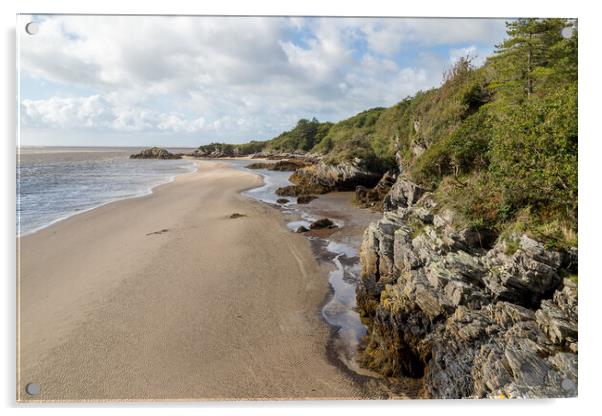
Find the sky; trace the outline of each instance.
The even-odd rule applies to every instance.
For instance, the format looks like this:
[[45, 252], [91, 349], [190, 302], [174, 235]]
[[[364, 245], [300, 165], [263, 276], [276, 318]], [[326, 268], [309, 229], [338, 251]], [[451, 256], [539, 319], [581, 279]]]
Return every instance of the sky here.
[[[391, 106], [406, 97], [441, 84], [443, 72], [462, 56], [471, 56], [478, 66], [505, 37], [505, 21], [496, 19], [322, 18], [274, 17], [84, 16], [23, 16], [19, 17], [18, 28], [20, 145], [109, 146], [198, 146], [216, 141], [234, 143], [269, 139], [293, 127], [300, 118], [316, 118], [321, 121], [339, 121], [369, 108]], [[38, 23], [38, 32], [31, 36], [23, 28], [31, 21]]]

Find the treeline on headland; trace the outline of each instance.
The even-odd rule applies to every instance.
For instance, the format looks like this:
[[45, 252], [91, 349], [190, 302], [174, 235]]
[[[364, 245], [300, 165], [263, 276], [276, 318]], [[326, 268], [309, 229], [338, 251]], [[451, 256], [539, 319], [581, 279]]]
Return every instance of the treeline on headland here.
[[239, 156], [262, 152], [305, 152], [322, 154], [326, 163], [335, 164], [348, 161], [377, 174], [396, 168], [418, 184], [432, 191], [440, 201], [457, 211], [468, 226], [504, 230], [510, 228], [536, 233], [541, 238], [552, 243], [575, 245], [577, 222], [577, 22], [566, 19], [519, 19], [507, 23], [507, 37], [481, 67], [474, 67], [470, 57], [461, 58], [446, 74], [441, 86], [404, 99], [390, 108], [373, 108], [337, 123], [303, 119], [292, 129], [270, 140], [234, 145], [216, 143], [199, 147], [200, 155], [215, 152], [225, 155]]

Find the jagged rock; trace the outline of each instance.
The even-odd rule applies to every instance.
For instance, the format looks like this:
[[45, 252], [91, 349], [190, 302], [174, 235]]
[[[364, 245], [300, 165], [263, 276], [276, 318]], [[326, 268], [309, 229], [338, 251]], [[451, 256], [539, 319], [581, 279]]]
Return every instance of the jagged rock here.
[[297, 198], [297, 204], [307, 204], [311, 202], [312, 200], [317, 199], [317, 197], [313, 195], [299, 195]]
[[400, 207], [407, 207], [415, 204], [426, 191], [426, 190], [408, 179], [400, 175], [397, 179], [384, 199], [383, 204], [384, 211], [391, 211]]
[[472, 309], [461, 306], [445, 321], [438, 325], [432, 333], [425, 337], [423, 348], [430, 343], [431, 357], [428, 363], [429, 372], [424, 382], [426, 396], [431, 397], [457, 398], [462, 397], [492, 397], [502, 395], [506, 397], [562, 397], [575, 395], [577, 382], [576, 354], [562, 352], [552, 344], [534, 320], [536, 314], [531, 310], [505, 302], [498, 302], [479, 309]]
[[500, 247], [496, 247], [487, 255], [492, 265], [491, 271], [485, 279], [485, 284], [498, 298], [508, 300], [527, 305], [534, 305], [539, 303], [542, 298], [549, 296], [560, 283], [561, 279], [559, 272], [562, 265], [563, 256], [560, 252], [552, 250], [545, 250], [544, 245], [524, 235], [520, 238], [518, 250], [510, 256], [505, 254]]
[[356, 290], [358, 310], [369, 329], [362, 345], [360, 361], [362, 365], [389, 376], [422, 377], [424, 396], [442, 398], [484, 397], [569, 397], [577, 394], [578, 313], [576, 284], [560, 277], [577, 264], [576, 249], [565, 252], [549, 249], [526, 235], [516, 237], [519, 242], [518, 249], [510, 255], [503, 240], [491, 247], [494, 236], [482, 231], [454, 229], [454, 212], [440, 209], [435, 216], [431, 211], [435, 205], [429, 195], [411, 196], [412, 187], [406, 183], [397, 187], [403, 197], [395, 198], [401, 203], [383, 214], [383, 218], [366, 229], [360, 251], [361, 279]]
[[151, 148], [142, 150], [142, 151], [136, 154], [130, 155], [130, 159], [161, 159], [165, 160], [170, 159], [180, 159], [183, 157], [180, 155], [175, 155], [169, 152], [163, 148], [153, 147]]
[[382, 208], [382, 205], [385, 197], [388, 193], [395, 182], [396, 177], [396, 173], [392, 171], [389, 171], [384, 174], [375, 187], [371, 189], [361, 185], [357, 186], [355, 190], [355, 199], [361, 206], [368, 207]]
[[536, 313], [536, 319], [542, 329], [555, 344], [568, 347], [577, 343], [578, 326], [577, 323], [577, 289], [576, 284], [567, 279], [563, 280], [563, 287], [562, 291], [556, 291], [552, 300], [543, 300], [539, 309]]
[[309, 228], [312, 230], [322, 229], [327, 228], [336, 228], [337, 226], [333, 221], [327, 218], [323, 218], [315, 221], [310, 224]]
[[352, 162], [345, 162], [335, 165], [321, 162], [296, 170], [289, 179], [294, 184], [301, 188], [306, 193], [322, 194], [336, 190], [343, 191], [353, 190], [359, 185], [371, 187], [375, 185], [379, 180], [379, 176], [374, 173], [360, 167], [360, 160]]

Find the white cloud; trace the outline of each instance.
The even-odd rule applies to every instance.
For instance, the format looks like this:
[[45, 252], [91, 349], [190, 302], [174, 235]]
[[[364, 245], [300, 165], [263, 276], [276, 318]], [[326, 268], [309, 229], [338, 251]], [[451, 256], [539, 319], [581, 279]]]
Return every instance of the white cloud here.
[[[469, 46], [478, 43], [493, 44], [502, 40], [503, 22], [493, 20], [381, 19], [226, 18], [102, 16], [54, 16], [41, 18], [38, 35], [20, 37], [20, 69], [31, 78], [59, 85], [51, 96], [34, 99], [24, 97], [21, 103], [24, 126], [36, 128], [77, 129], [105, 129], [110, 132], [150, 132], [194, 135], [196, 141], [215, 139], [242, 141], [254, 138], [268, 138], [293, 125], [298, 118], [316, 116], [320, 119], [338, 120], [370, 107], [391, 105], [406, 96], [438, 84], [444, 68]], [[463, 44], [450, 50], [449, 60], [428, 53], [404, 64], [408, 46], [424, 48], [444, 44]], [[66, 89], [77, 85], [93, 92], [87, 96], [73, 97], [71, 93], [60, 94], [61, 85]]]
[[190, 119], [178, 113], [161, 113], [151, 110], [115, 106], [108, 101], [97, 95], [87, 97], [59, 98], [55, 97], [38, 100], [22, 100], [21, 107], [22, 121], [25, 127], [34, 127], [68, 129], [104, 129], [127, 132], [157, 131], [178, 133], [183, 132], [193, 133], [201, 130], [206, 125], [203, 117]]
[[54, 97], [46, 100], [23, 100], [21, 104], [21, 113], [24, 125], [39, 125], [53, 127], [69, 128], [84, 127], [95, 127], [99, 125], [106, 126], [111, 117], [107, 112], [106, 102], [98, 95], [88, 97], [68, 98], [58, 98]]
[[357, 19], [354, 23], [364, 36], [370, 49], [382, 54], [390, 56], [411, 45], [425, 47], [436, 45], [465, 43], [477, 41], [483, 43], [492, 45], [500, 41], [505, 33], [505, 26], [502, 20], [496, 19], [467, 19], [405, 18], [401, 19], [389, 18], [375, 19], [371, 18]]

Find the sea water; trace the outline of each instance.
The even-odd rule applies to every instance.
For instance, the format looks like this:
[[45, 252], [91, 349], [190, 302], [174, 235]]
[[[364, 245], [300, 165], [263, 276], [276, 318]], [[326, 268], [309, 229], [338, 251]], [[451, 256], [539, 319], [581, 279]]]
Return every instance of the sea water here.
[[130, 155], [141, 150], [134, 148], [66, 148], [44, 147], [20, 147], [17, 154], [17, 235], [29, 234], [68, 217], [117, 200], [141, 196], [151, 193], [154, 187], [172, 181], [176, 176], [195, 171], [195, 163], [191, 160], [147, 160], [129, 159]]

